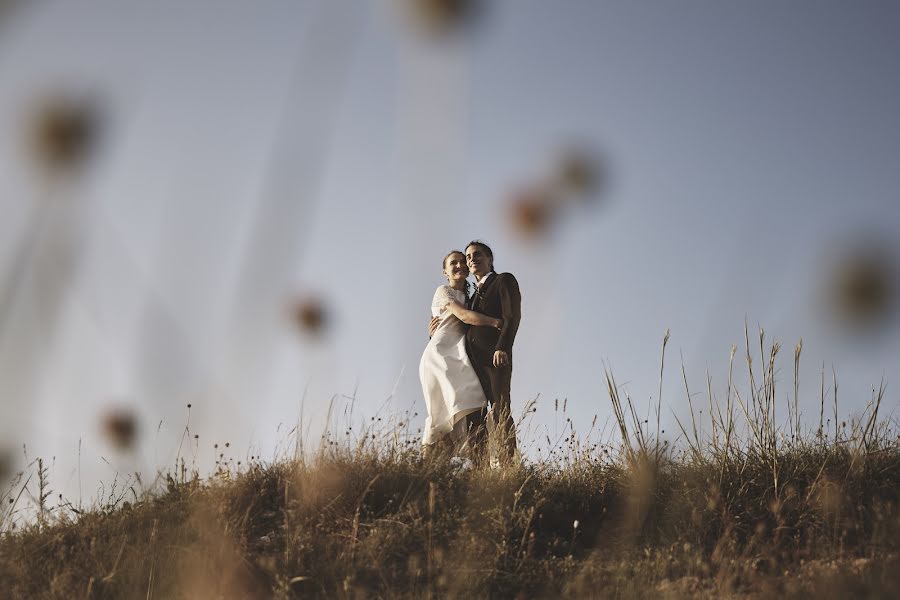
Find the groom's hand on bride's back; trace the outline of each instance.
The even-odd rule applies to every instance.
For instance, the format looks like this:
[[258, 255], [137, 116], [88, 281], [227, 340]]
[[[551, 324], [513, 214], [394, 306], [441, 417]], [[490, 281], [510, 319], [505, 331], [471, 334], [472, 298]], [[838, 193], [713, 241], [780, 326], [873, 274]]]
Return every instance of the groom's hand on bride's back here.
[[428, 329], [429, 337], [433, 336], [440, 322], [440, 317], [432, 317], [430, 321]]

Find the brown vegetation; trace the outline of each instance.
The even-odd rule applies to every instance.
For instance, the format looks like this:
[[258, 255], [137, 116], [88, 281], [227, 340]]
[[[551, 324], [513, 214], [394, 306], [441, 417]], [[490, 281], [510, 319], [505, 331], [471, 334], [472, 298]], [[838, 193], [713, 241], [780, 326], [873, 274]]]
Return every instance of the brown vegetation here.
[[757, 384], [750, 359], [750, 397], [742, 397], [730, 380], [725, 405], [718, 406], [711, 394], [709, 430], [705, 435], [695, 419], [682, 425], [686, 446], [671, 451], [634, 412], [609, 375], [609, 390], [624, 442], [617, 446], [580, 443], [573, 433], [555, 458], [505, 468], [471, 467], [439, 457], [422, 458], [409, 444], [383, 441], [366, 431], [352, 443], [326, 441], [314, 457], [238, 467], [226, 463], [208, 481], [189, 476], [167, 477], [166, 487], [130, 504], [120, 499], [85, 514], [61, 511], [32, 524], [7, 530], [0, 540], [0, 588], [4, 597], [178, 598], [407, 597], [783, 597], [900, 597], [900, 447], [891, 424], [877, 416], [884, 391], [877, 392], [865, 414], [847, 426], [802, 433], [795, 397], [784, 428], [775, 427], [775, 346], [769, 350], [761, 383]]

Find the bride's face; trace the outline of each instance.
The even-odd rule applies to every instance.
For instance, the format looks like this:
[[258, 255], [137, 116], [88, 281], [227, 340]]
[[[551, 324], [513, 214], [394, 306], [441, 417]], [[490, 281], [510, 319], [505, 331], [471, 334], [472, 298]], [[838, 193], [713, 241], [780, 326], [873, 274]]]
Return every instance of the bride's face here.
[[445, 259], [444, 269], [444, 273], [448, 280], [451, 284], [457, 281], [467, 279], [469, 272], [465, 257], [462, 253], [453, 253]]

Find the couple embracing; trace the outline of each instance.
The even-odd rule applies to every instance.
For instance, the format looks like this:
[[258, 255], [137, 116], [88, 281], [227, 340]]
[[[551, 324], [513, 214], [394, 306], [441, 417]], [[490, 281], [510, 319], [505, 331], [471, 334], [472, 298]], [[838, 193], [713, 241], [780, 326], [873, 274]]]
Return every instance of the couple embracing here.
[[[510, 402], [510, 388], [512, 368], [512, 348], [521, 317], [521, 298], [517, 281], [511, 273], [495, 273], [493, 255], [489, 245], [477, 240], [470, 243], [463, 252], [452, 251], [443, 259], [443, 273], [449, 283], [437, 288], [432, 303], [431, 338], [422, 356], [419, 372], [428, 413], [423, 434], [423, 443], [426, 453], [442, 447], [452, 453], [469, 454], [476, 463], [486, 458], [488, 429], [497, 443], [490, 456], [491, 465], [510, 463], [516, 452], [516, 437]], [[471, 272], [476, 283], [470, 295], [468, 277]]]

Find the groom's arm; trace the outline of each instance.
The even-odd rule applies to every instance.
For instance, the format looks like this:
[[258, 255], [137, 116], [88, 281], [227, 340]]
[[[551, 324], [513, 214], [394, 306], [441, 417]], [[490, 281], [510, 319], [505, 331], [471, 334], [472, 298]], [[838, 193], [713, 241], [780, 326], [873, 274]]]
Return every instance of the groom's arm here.
[[509, 273], [499, 274], [498, 288], [501, 304], [501, 315], [503, 322], [499, 338], [495, 347], [495, 351], [502, 351], [510, 355], [521, 317], [521, 296], [517, 281], [513, 275]]
[[428, 331], [430, 339], [433, 336], [441, 320], [440, 317], [432, 317], [429, 323]]

